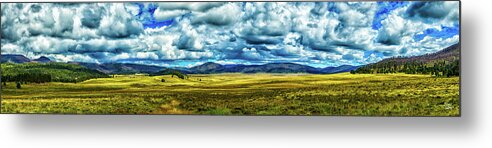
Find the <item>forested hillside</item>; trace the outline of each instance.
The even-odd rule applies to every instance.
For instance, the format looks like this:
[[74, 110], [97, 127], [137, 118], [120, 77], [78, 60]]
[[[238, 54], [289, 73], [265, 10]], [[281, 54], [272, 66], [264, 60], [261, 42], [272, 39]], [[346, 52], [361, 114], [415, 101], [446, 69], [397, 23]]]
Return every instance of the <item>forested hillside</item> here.
[[49, 62], [51, 63], [36, 63], [31, 62], [27, 63], [1, 63], [2, 81], [9, 82], [32, 82], [36, 83], [53, 82], [72, 82], [74, 83], [83, 81], [94, 78], [104, 78], [109, 76], [101, 72], [94, 70], [89, 69], [79, 65], [72, 64]]
[[429, 74], [434, 76], [443, 77], [459, 76], [460, 72], [460, 44], [455, 44], [435, 53], [418, 56], [410, 57], [398, 57], [386, 59], [376, 63], [363, 66], [355, 70], [351, 71], [352, 74], [361, 73], [367, 74], [372, 73], [395, 73], [418, 74]]

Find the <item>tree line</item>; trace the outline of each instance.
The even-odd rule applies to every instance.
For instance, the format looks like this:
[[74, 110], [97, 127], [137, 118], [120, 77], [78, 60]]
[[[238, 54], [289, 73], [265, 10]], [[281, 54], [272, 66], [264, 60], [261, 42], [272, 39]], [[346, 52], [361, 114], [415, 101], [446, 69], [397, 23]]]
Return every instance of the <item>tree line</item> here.
[[350, 73], [355, 74], [365, 74], [382, 73], [386, 74], [387, 73], [395, 73], [418, 74], [430, 74], [431, 76], [442, 77], [451, 77], [460, 75], [460, 60], [455, 60], [450, 62], [448, 61], [438, 61], [431, 63], [418, 62], [414, 61], [410, 62], [404, 62], [390, 61], [382, 63], [370, 64], [351, 71]]
[[33, 83], [58, 82], [75, 83], [84, 81], [89, 79], [96, 78], [105, 78], [109, 77], [108, 75], [98, 71], [88, 69], [79, 65], [70, 64], [62, 63], [49, 63], [45, 64], [41, 63], [25, 63], [21, 64], [7, 63], [2, 63], [2, 68], [1, 66], [2, 73], [1, 77], [3, 82], [20, 82], [24, 83], [28, 82]]
[[7, 82], [26, 82], [41, 83], [50, 82], [52, 81], [52, 77], [50, 74], [38, 73], [19, 73], [21, 74], [11, 75], [2, 75], [2, 81]]
[[178, 70], [170, 69], [165, 69], [163, 70], [153, 74], [151, 74], [151, 76], [162, 75], [171, 75], [171, 77], [174, 77], [175, 76], [181, 79], [188, 79], [189, 77], [188, 75]]

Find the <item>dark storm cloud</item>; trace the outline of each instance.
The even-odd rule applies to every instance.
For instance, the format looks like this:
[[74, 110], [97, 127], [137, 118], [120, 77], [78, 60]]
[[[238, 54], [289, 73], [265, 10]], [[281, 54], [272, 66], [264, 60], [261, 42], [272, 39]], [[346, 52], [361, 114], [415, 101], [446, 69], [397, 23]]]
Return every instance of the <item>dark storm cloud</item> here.
[[195, 47], [194, 46], [196, 41], [195, 37], [192, 36], [182, 35], [172, 44], [175, 45], [178, 49], [189, 50], [199, 50]]
[[83, 19], [82, 17], [81, 21], [82, 25], [89, 28], [98, 28], [100, 24], [102, 18], [102, 14], [103, 14], [105, 10], [104, 7], [101, 7], [89, 6], [82, 10]]
[[283, 39], [283, 37], [277, 36], [268, 36], [254, 35], [250, 35], [248, 36], [244, 36], [242, 37], [247, 43], [252, 44], [276, 44], [280, 43]]
[[42, 8], [40, 5], [31, 5], [31, 10], [34, 14], [35, 13], [39, 12]]
[[377, 39], [377, 42], [385, 45], [399, 45], [401, 40], [400, 36], [398, 35], [400, 34], [397, 34], [393, 35], [379, 35]]
[[450, 10], [444, 6], [444, 2], [416, 2], [412, 4], [407, 10], [408, 15], [412, 17], [417, 16], [423, 17], [438, 18], [443, 18], [447, 16], [449, 14]]

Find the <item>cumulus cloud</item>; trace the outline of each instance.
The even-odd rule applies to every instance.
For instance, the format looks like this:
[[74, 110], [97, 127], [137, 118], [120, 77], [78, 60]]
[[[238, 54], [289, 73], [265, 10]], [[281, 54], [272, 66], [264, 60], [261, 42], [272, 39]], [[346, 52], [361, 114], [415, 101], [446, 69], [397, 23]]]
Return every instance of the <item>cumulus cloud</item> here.
[[257, 64], [273, 62], [292, 62], [320, 67], [344, 65], [345, 64], [358, 65], [376, 62], [388, 57], [418, 55], [434, 52], [459, 42], [459, 2], [448, 2], [170, 2], [148, 3], [78, 3], [68, 4], [46, 3], [10, 3], [1, 5], [1, 30], [2, 54], [21, 54], [31, 57], [47, 56], [58, 61], [70, 61], [102, 63], [107, 62], [127, 62], [169, 66], [191, 66], [210, 61], [233, 64], [238, 63], [246, 64], [251, 63]]
[[205, 3], [201, 2], [164, 2], [162, 3], [158, 3], [158, 9], [156, 10], [154, 15], [157, 20], [166, 20], [183, 15], [187, 13], [197, 13], [206, 11], [215, 7], [216, 7], [220, 6], [224, 4], [223, 2], [209, 2]]
[[[410, 6], [407, 10], [408, 15], [412, 17], [432, 18], [437, 19], [442, 19], [448, 16], [448, 15], [456, 15], [456, 13], [450, 13], [452, 12], [456, 12], [457, 10], [458, 3], [452, 3], [446, 2], [440, 1], [442, 2], [416, 2]], [[455, 16], [452, 17], [454, 17], [457, 19]]]
[[376, 39], [378, 43], [389, 45], [399, 45], [401, 42], [401, 38], [407, 34], [405, 34], [409, 28], [408, 27], [407, 22], [405, 22], [404, 18], [400, 17], [396, 15], [390, 15], [388, 18], [382, 21], [382, 25], [386, 27], [384, 27], [379, 29], [378, 35]]
[[240, 12], [241, 8], [239, 6], [233, 3], [228, 3], [230, 4], [223, 5], [220, 7], [213, 8], [208, 11], [204, 13], [198, 13], [194, 19], [193, 18], [193, 23], [206, 23], [214, 25], [222, 26], [223, 25], [228, 25], [234, 23], [238, 20], [238, 16], [242, 13]]
[[178, 39], [175, 40], [173, 44], [174, 45], [179, 49], [188, 50], [201, 50], [203, 46], [202, 44], [201, 37], [197, 32], [196, 30], [191, 28], [192, 26], [187, 25], [183, 25], [182, 27], [181, 25], [181, 34]]
[[158, 4], [159, 6], [159, 10], [181, 10], [200, 11], [205, 11], [212, 8], [225, 4], [222, 2], [209, 2], [205, 3], [199, 2], [174, 2], [170, 3], [164, 2]]
[[102, 19], [102, 13], [103, 15], [105, 10], [104, 7], [92, 6], [86, 6], [82, 11], [82, 17], [81, 22], [83, 26], [90, 28], [98, 28]]
[[257, 48], [243, 48], [242, 51], [241, 57], [248, 60], [262, 60], [264, 59], [262, 55], [255, 49]]
[[160, 20], [165, 20], [172, 19], [176, 17], [184, 15], [185, 14], [189, 12], [185, 10], [171, 10], [163, 11], [159, 9], [155, 11], [154, 16], [155, 14], [155, 19]]
[[103, 17], [100, 23], [101, 23], [99, 27], [99, 32], [100, 34], [105, 36], [119, 38], [123, 38], [128, 37], [132, 35], [137, 35], [143, 32], [143, 27], [142, 23], [138, 22], [131, 14], [126, 11], [124, 4], [119, 3], [121, 4], [116, 3], [109, 8], [108, 13], [109, 15]]

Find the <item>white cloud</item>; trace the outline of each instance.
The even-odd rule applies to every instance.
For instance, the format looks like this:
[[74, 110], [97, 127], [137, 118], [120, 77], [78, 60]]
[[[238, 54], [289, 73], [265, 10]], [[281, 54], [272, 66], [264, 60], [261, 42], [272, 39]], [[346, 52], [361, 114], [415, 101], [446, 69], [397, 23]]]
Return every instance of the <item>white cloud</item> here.
[[197, 13], [204, 12], [215, 7], [216, 7], [220, 6], [224, 4], [223, 2], [206, 2], [208, 3], [202, 2], [171, 2], [173, 3], [168, 2], [164, 2], [162, 3], [158, 3], [158, 9], [154, 12], [155, 19], [159, 21], [171, 19], [176, 17], [181, 16], [187, 13]]
[[40, 36], [37, 37], [22, 39], [21, 42], [24, 42], [24, 50], [26, 50], [33, 53], [39, 53], [58, 54], [62, 54], [66, 52], [77, 45], [75, 40], [67, 39], [62, 39], [50, 37]]
[[19, 46], [15, 44], [9, 43], [5, 44], [2, 44], [1, 51], [2, 49], [2, 53], [17, 54], [24, 54], [25, 50], [24, 52], [23, 49]]
[[55, 61], [66, 62], [81, 62], [96, 63], [100, 63], [102, 62], [97, 59], [91, 58], [91, 57], [87, 55], [77, 54], [71, 54], [67, 55], [61, 54], [47, 54], [45, 55], [51, 59], [54, 59]]
[[181, 10], [200, 11], [205, 11], [214, 7], [215, 7], [225, 4], [222, 2], [171, 2], [165, 2], [161, 3], [158, 3], [160, 11], [161, 10]]
[[183, 10], [174, 10], [162, 11], [161, 9], [157, 9], [154, 14], [156, 20], [162, 21], [163, 20], [167, 20], [183, 15], [187, 13], [189, 13], [189, 11]]
[[201, 35], [195, 30], [197, 29], [193, 29], [193, 26], [192, 26], [187, 23], [182, 23], [182, 24], [180, 27], [180, 33], [181, 35], [175, 41], [174, 39], [173, 45], [177, 47], [179, 49], [188, 50], [199, 51], [203, 48]]
[[[393, 10], [381, 23], [384, 26], [377, 30], [372, 29], [373, 18], [378, 7], [377, 2], [336, 2], [330, 6], [326, 3], [257, 2], [251, 3], [227, 2], [208, 2], [163, 2], [158, 4], [154, 14], [156, 21], [174, 19], [171, 25], [158, 28], [143, 28], [143, 20], [152, 16], [147, 12], [138, 17], [140, 11], [138, 6], [131, 3], [84, 3], [64, 6], [50, 3], [35, 4], [25, 3], [19, 4], [11, 3], [2, 5], [2, 53], [48, 55], [61, 61], [79, 60], [91, 62], [111, 62], [128, 59], [144, 59], [160, 61], [185, 60], [206, 61], [221, 61], [225, 63], [255, 61], [289, 61], [319, 65], [362, 64], [374, 62], [390, 56], [407, 55], [416, 55], [433, 52], [459, 42], [459, 35], [445, 39], [427, 36], [420, 41], [415, 41], [413, 36], [429, 28], [440, 29], [442, 25], [452, 26], [459, 22], [458, 2], [447, 2], [436, 4], [428, 4], [417, 7], [415, 1], [410, 5]], [[368, 50], [384, 54], [383, 58], [374, 53], [364, 58], [364, 52]], [[144, 12], [151, 7], [150, 3], [146, 3]], [[437, 11], [431, 13], [430, 9]]]
[[258, 52], [255, 48], [244, 48], [243, 47], [242, 52], [241, 56], [245, 59], [252, 60], [263, 60], [263, 56], [259, 53]]
[[114, 3], [116, 4], [109, 6], [108, 14], [110, 15], [104, 16], [102, 18], [101, 23], [99, 27], [99, 34], [110, 37], [122, 38], [129, 37], [132, 35], [137, 35], [143, 32], [143, 25], [127, 12], [124, 6], [124, 4], [120, 3]]
[[137, 52], [136, 54], [136, 58], [141, 59], [147, 59], [154, 60], [158, 60], [158, 55], [156, 53], [152, 52]]

